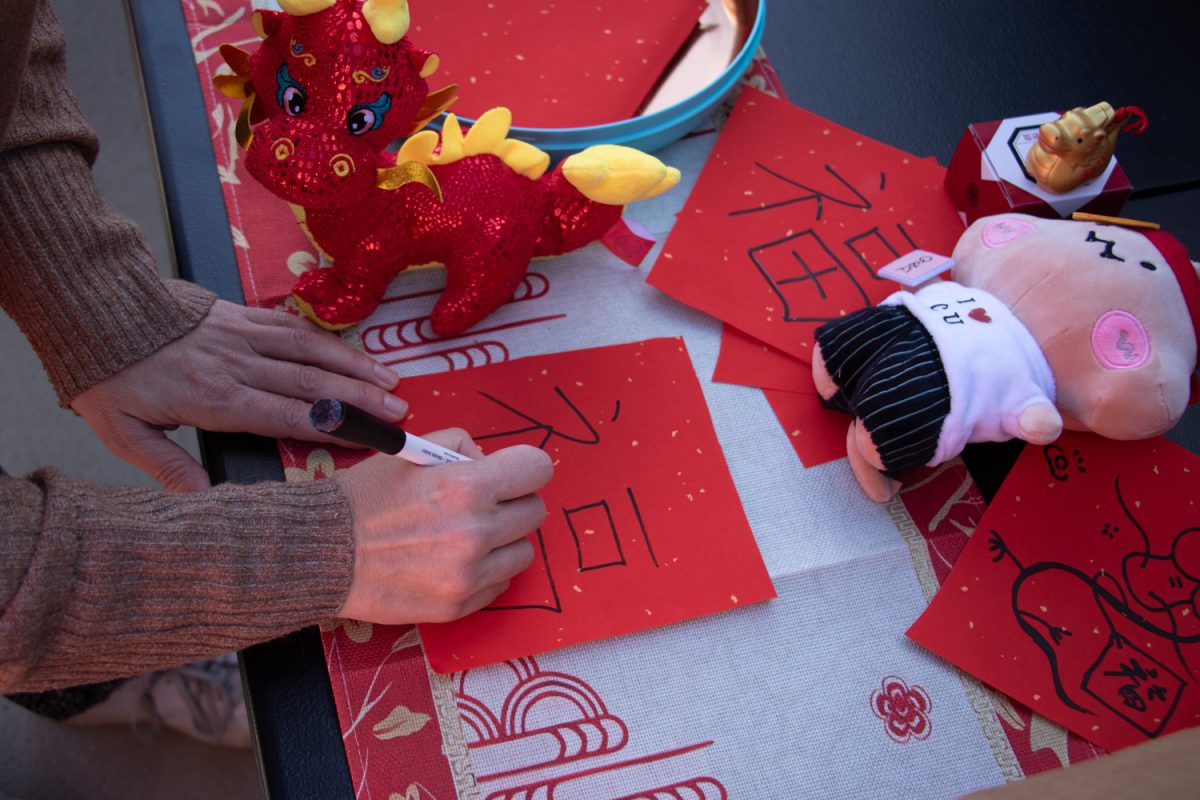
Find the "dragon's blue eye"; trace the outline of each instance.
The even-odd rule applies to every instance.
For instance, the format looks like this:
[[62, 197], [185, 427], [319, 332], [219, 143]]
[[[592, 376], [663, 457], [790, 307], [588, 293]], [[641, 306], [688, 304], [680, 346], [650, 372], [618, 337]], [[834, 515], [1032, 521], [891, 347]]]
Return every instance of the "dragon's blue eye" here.
[[277, 103], [291, 116], [296, 116], [302, 113], [305, 107], [307, 98], [302, 86], [289, 76], [285, 63], [277, 71], [276, 77], [278, 86], [277, 93]]
[[354, 135], [361, 135], [377, 128], [382, 124], [386, 113], [391, 107], [390, 95], [384, 91], [377, 100], [371, 103], [355, 105], [347, 115], [347, 124], [349, 132]]

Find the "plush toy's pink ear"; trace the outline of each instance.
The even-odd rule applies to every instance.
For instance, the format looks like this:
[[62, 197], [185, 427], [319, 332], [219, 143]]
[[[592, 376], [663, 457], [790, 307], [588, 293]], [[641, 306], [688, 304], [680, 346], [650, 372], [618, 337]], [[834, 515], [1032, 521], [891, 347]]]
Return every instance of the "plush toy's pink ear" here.
[[1002, 247], [1036, 230], [1036, 224], [1030, 220], [1007, 217], [1001, 217], [988, 222], [981, 231], [981, 239], [984, 245], [993, 249]]
[[255, 10], [251, 17], [251, 23], [254, 30], [260, 38], [265, 39], [277, 32], [283, 21], [283, 13], [265, 10]]

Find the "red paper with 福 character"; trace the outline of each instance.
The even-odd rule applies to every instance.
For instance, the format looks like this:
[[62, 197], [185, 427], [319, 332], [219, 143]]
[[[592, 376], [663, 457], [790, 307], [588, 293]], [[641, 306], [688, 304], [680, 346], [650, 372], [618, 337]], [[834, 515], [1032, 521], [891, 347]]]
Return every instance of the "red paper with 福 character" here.
[[964, 228], [943, 188], [944, 168], [871, 139], [769, 95], [743, 90], [649, 277], [650, 283], [678, 300], [699, 309], [792, 356], [810, 362], [813, 331], [823, 323], [876, 304], [901, 287], [874, 274], [881, 267], [914, 248], [949, 254]]
[[775, 596], [713, 430], [705, 402], [682, 339], [657, 340], [533, 357], [491, 366], [407, 380], [400, 386], [414, 414], [406, 425], [424, 430], [467, 424], [475, 441], [487, 451], [522, 443], [542, 448], [555, 462], [555, 478], [541, 494], [549, 509], [545, 522], [530, 538], [535, 548], [534, 564], [485, 610], [452, 623], [420, 625], [425, 651], [435, 671], [451, 672], [737, 608]]
[[464, 424], [485, 452], [522, 443], [542, 448], [554, 460], [555, 477], [540, 494], [549, 509], [545, 523], [529, 537], [535, 549], [534, 565], [514, 579], [509, 589], [484, 610], [451, 623], [419, 625], [426, 654], [436, 672], [453, 672], [746, 606], [773, 597], [774, 592], [717, 441], [700, 387], [682, 340], [671, 338], [530, 357], [484, 367], [405, 379], [397, 389], [410, 402], [411, 414], [404, 427], [418, 433]]
[[1200, 724], [1200, 510], [1200, 458], [1163, 439], [1121, 442], [1071, 432], [1045, 448], [1027, 446], [931, 605], [908, 632], [909, 637], [1028, 706], [1109, 751]]

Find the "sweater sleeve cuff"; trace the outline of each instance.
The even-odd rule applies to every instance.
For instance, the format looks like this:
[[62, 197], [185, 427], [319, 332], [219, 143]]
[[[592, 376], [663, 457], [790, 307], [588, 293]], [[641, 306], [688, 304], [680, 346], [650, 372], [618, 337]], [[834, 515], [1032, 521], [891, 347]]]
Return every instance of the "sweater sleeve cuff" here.
[[0, 221], [0, 302], [32, 343], [64, 408], [76, 395], [191, 331], [208, 312], [215, 296], [197, 287], [165, 283], [137, 226], [106, 204], [96, 191], [84, 152], [75, 144], [42, 144], [0, 154]]
[[340, 487], [332, 480], [240, 486], [227, 484], [197, 494], [170, 494], [139, 488], [101, 490], [46, 469], [31, 477], [45, 493], [40, 531], [23, 584], [16, 589], [0, 622], [21, 622], [27, 636], [0, 629], [14, 662], [0, 663], [0, 684], [28, 691], [103, 680], [200, 659], [265, 641], [331, 618], [344, 602], [354, 566], [354, 546], [349, 505]]

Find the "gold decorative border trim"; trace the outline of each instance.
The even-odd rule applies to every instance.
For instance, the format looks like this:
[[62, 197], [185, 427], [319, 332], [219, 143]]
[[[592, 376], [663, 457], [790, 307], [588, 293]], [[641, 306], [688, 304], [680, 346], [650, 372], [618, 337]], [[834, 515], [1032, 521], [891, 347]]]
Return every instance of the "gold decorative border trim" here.
[[428, 676], [443, 742], [443, 750], [451, 771], [458, 800], [481, 800], [482, 795], [473, 771], [459, 717], [451, 677], [434, 673], [426, 660], [426, 671]]
[[[986, 688], [982, 683], [962, 670], [952, 665], [958, 675], [968, 702], [974, 712], [1001, 774], [1010, 782], [1024, 778], [1023, 771], [999, 720]], [[886, 510], [908, 548], [917, 582], [928, 604], [936, 593], [939, 587], [924, 537], [909, 513], [902, 500], [898, 494], [888, 503]]]

